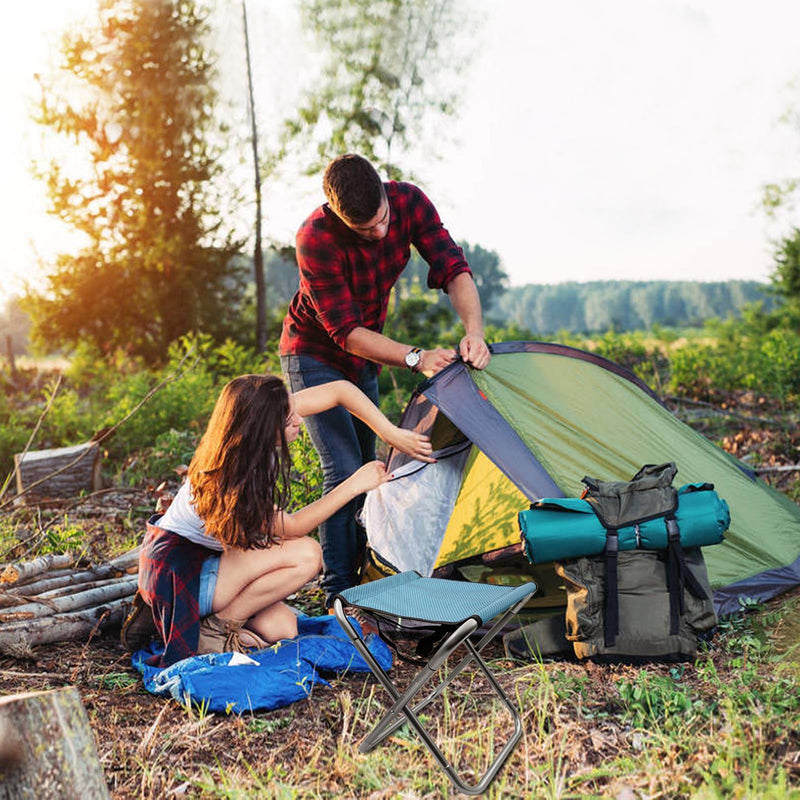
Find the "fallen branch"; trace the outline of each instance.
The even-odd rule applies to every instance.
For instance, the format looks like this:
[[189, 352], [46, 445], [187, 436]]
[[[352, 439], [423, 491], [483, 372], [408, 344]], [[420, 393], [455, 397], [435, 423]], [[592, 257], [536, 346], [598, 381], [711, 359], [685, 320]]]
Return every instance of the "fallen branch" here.
[[138, 567], [140, 551], [140, 545], [130, 550], [111, 560], [109, 564], [130, 573], [133, 572], [138, 571]]
[[87, 580], [83, 582], [76, 582], [57, 588], [42, 592], [37, 595], [27, 595], [20, 593], [17, 597], [25, 597], [27, 602], [38, 601], [44, 602], [67, 596], [92, 589], [100, 588], [117, 584], [131, 582], [131, 576], [124, 572], [121, 576], [108, 578], [100, 580]]
[[779, 465], [767, 467], [760, 467], [753, 470], [757, 473], [782, 472], [786, 473], [800, 471], [800, 464], [796, 464], [792, 465]]
[[17, 606], [25, 603], [29, 601], [26, 597], [20, 596], [5, 592], [0, 592], [0, 609]]
[[[137, 578], [134, 577], [78, 592], [64, 596], [48, 599], [44, 602], [38, 601], [19, 606], [10, 611], [0, 612], [0, 623], [6, 624], [17, 621], [39, 619], [61, 613], [70, 612], [105, 604], [111, 601], [134, 596], [137, 586]], [[4, 625], [0, 625], [1, 632]]]
[[52, 578], [48, 577], [32, 583], [11, 589], [9, 593], [19, 596], [34, 597], [69, 586], [90, 582], [123, 577], [127, 572], [118, 567], [107, 564], [76, 572], [72, 570]]
[[41, 556], [31, 561], [8, 565], [0, 575], [0, 583], [5, 584], [20, 585], [49, 570], [72, 566], [76, 557], [72, 554], [65, 554], [59, 555], [51, 554], [49, 555]]
[[773, 425], [781, 427], [786, 427], [792, 424], [788, 421], [747, 415], [725, 409], [721, 409], [717, 406], [706, 401], [695, 400], [674, 396], [667, 396], [663, 399], [676, 404], [689, 405], [705, 408], [714, 414], [739, 419], [747, 422]]
[[92, 635], [96, 628], [104, 629], [119, 625], [130, 606], [130, 599], [122, 598], [103, 605], [68, 613], [58, 614], [44, 618], [4, 624], [0, 628], [0, 651], [13, 652], [21, 647], [79, 640]]

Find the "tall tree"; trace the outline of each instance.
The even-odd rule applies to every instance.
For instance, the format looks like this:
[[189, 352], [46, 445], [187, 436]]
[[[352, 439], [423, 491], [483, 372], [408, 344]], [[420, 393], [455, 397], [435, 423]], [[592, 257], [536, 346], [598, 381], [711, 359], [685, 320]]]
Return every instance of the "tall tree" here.
[[509, 283], [509, 278], [502, 265], [500, 257], [496, 251], [485, 248], [478, 244], [461, 243], [465, 256], [472, 269], [477, 289], [484, 309], [489, 309], [495, 300], [501, 296], [508, 287]]
[[800, 228], [795, 227], [790, 235], [784, 238], [778, 245], [774, 253], [775, 269], [771, 277], [773, 289], [783, 300], [788, 307], [795, 311], [800, 311]]
[[315, 35], [328, 55], [316, 87], [311, 90], [287, 128], [287, 139], [293, 142], [311, 139], [316, 145], [316, 156], [308, 171], [317, 172], [331, 157], [346, 152], [359, 152], [391, 178], [403, 177], [397, 161], [411, 146], [424, 144], [427, 119], [432, 112], [446, 117], [455, 113], [456, 101], [453, 80], [460, 60], [453, 51], [457, 35], [463, 28], [463, 11], [457, 17], [454, 0], [301, 0], [305, 27]]
[[230, 264], [240, 244], [221, 222], [223, 197], [218, 183], [221, 167], [216, 160], [226, 131], [215, 119], [214, 62], [207, 45], [207, 10], [191, 0], [98, 0], [98, 22], [92, 29], [68, 32], [63, 39], [60, 77], [43, 87], [38, 122], [73, 141], [87, 162], [81, 170], [72, 169], [69, 159], [53, 160], [41, 173], [47, 184], [52, 212], [84, 235], [85, 244], [77, 254], [62, 253], [52, 267], [45, 289], [27, 297], [36, 336], [48, 345], [68, 346], [84, 340], [104, 349], [123, 347], [154, 362], [165, 356], [168, 343], [186, 332], [201, 329], [220, 337], [234, 332], [242, 287]]

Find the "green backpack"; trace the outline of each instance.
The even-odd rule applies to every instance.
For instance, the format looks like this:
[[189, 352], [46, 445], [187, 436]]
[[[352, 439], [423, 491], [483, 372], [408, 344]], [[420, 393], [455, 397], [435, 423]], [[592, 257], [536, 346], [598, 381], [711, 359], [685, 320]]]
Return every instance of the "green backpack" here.
[[[585, 476], [582, 500], [543, 500], [519, 516], [526, 552], [531, 558], [535, 550], [558, 553], [559, 536], [562, 550], [578, 557], [555, 559], [554, 569], [563, 582], [567, 597], [566, 615], [538, 621], [504, 637], [508, 656], [526, 658], [572, 651], [580, 658], [608, 661], [689, 660], [696, 656], [699, 635], [717, 625], [705, 563], [699, 545], [719, 542], [730, 521], [726, 502], [717, 497], [711, 484], [690, 484], [678, 491], [671, 485], [677, 471], [674, 463], [644, 466], [629, 482], [605, 482]], [[547, 528], [541, 542], [533, 542], [537, 530]], [[575, 542], [580, 541], [586, 555], [575, 554]]]

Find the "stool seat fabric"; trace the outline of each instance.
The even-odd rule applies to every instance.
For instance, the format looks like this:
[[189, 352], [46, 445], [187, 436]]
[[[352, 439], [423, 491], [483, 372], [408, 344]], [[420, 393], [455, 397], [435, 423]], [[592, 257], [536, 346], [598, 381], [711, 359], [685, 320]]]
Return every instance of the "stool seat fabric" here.
[[535, 584], [529, 583], [515, 587], [510, 587], [423, 577], [415, 572], [405, 572], [344, 590], [339, 596], [349, 605], [406, 619], [448, 625], [461, 623], [474, 617], [483, 625], [535, 591]]

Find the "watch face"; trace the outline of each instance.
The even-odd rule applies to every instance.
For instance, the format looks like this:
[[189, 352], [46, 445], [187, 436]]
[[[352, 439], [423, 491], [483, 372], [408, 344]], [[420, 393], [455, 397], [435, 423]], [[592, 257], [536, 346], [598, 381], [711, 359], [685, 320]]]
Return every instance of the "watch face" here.
[[420, 360], [420, 352], [412, 350], [405, 355], [405, 362], [408, 367], [412, 369], [418, 365]]

